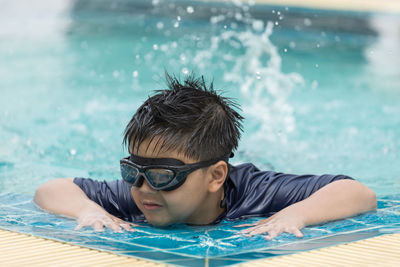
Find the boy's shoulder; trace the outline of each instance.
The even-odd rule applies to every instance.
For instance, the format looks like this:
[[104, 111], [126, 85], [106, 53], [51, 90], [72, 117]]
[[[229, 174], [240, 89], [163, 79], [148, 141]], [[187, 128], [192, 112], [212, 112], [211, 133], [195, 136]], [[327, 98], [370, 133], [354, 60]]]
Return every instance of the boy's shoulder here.
[[245, 163], [234, 166], [230, 164], [230, 170], [225, 185], [225, 193], [227, 208], [226, 219], [235, 219], [254, 216], [268, 216], [288, 206], [306, 198], [322, 187], [334, 181], [344, 179], [353, 179], [344, 175], [331, 175], [327, 174], [321, 175], [314, 175], [310, 174], [300, 175], [290, 174], [268, 170], [261, 170], [251, 163]]
[[267, 179], [277, 173], [269, 170], [263, 171], [261, 170], [252, 163], [242, 163], [237, 165], [229, 165], [229, 174], [227, 178], [227, 184], [233, 186], [237, 189], [246, 185], [249, 183], [257, 182], [258, 178], [262, 178], [263, 180]]

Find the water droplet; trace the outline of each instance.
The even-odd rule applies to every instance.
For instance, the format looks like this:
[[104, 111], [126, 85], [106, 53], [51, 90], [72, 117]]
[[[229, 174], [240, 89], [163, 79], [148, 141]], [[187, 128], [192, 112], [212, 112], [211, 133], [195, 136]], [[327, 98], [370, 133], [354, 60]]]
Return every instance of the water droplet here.
[[138, 54], [137, 53], [135, 57], [137, 58], [135, 59], [140, 59], [140, 55]]
[[183, 74], [187, 75], [189, 72], [190, 71], [186, 68], [183, 68], [182, 71]]
[[314, 80], [313, 80], [311, 84], [311, 88], [312, 90], [316, 90], [319, 84], [318, 85], [318, 81]]
[[114, 78], [118, 78], [120, 74], [119, 71], [115, 70], [113, 72], [113, 76]]
[[311, 26], [312, 25], [312, 21], [308, 18], [305, 18], [304, 21], [304, 25], [307, 26]]
[[258, 70], [256, 73], [256, 79], [259, 79], [257, 80], [261, 79], [261, 74]]
[[277, 21], [275, 21], [275, 25], [279, 25], [279, 22]]
[[135, 78], [137, 78], [139, 74], [138, 71], [137, 72], [136, 70], [132, 72], [132, 76]]
[[284, 48], [284, 52], [286, 53], [288, 51], [287, 48]]
[[272, 10], [272, 13], [275, 14], [275, 10]]
[[153, 44], [153, 48], [154, 50], [158, 50], [158, 45], [157, 44]]
[[277, 15], [281, 15], [281, 12], [279, 11], [278, 10]]
[[184, 63], [186, 60], [186, 58], [184, 54], [181, 54], [180, 56], [180, 60]]
[[70, 149], [70, 151], [69, 151], [71, 155], [75, 155], [77, 152], [77, 150], [75, 149]]
[[178, 28], [179, 26], [179, 22], [177, 20], [174, 24], [174, 28]]
[[167, 52], [168, 50], [168, 46], [166, 44], [162, 44], [160, 48], [162, 50], [160, 51]]
[[293, 49], [296, 47], [296, 43], [292, 41], [289, 43], [289, 47]]
[[320, 44], [318, 42], [316, 46], [318, 48], [320, 48]]
[[160, 30], [164, 28], [164, 24], [162, 22], [158, 22], [156, 25], [157, 29], [159, 29]]
[[177, 21], [181, 21], [181, 17], [179, 16], [177, 16]]
[[279, 20], [283, 20], [284, 16], [282, 14], [280, 17], [279, 15]]
[[252, 24], [253, 29], [257, 31], [263, 31], [264, 29], [264, 22], [261, 20], [254, 20]]
[[188, 12], [186, 13], [192, 14], [194, 12], [194, 8], [191, 6], [187, 6], [186, 11]]
[[224, 25], [223, 28], [226, 29], [227, 29], [227, 25]]
[[319, 64], [315, 64], [315, 67], [318, 68], [319, 68]]
[[152, 0], [152, 5], [155, 6], [159, 4], [159, 0]]

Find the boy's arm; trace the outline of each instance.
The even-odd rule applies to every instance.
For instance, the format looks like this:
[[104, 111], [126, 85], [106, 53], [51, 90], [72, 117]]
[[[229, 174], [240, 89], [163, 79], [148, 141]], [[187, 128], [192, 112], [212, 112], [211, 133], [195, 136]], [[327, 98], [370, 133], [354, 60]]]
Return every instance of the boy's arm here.
[[66, 178], [62, 179], [57, 179], [49, 181], [39, 186], [36, 191], [34, 198], [34, 202], [42, 208], [50, 212], [75, 218], [78, 222], [77, 230], [85, 226], [93, 226], [94, 230], [101, 231], [104, 226], [112, 229], [115, 231], [120, 231], [121, 227], [127, 230], [132, 230], [129, 226], [134, 225], [126, 222], [110, 214], [99, 205], [88, 198], [86, 194], [73, 182], [73, 178]]
[[362, 213], [376, 208], [377, 204], [375, 195], [373, 191], [364, 185], [354, 180], [337, 180], [323, 187], [307, 198], [285, 208], [268, 218], [260, 221], [255, 225], [248, 224], [240, 226], [254, 226], [241, 232], [245, 234], [252, 235], [264, 233], [268, 233], [267, 239], [272, 239], [281, 233], [285, 232], [294, 234], [298, 237], [302, 237], [301, 229], [306, 226], [347, 217]]

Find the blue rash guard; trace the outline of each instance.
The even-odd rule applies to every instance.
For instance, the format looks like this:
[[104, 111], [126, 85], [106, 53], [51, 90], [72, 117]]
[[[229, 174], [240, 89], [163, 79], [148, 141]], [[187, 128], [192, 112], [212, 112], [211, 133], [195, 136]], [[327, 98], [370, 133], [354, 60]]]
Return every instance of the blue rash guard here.
[[[230, 170], [224, 186], [225, 190], [226, 211], [217, 218], [213, 223], [218, 223], [221, 219], [234, 220], [257, 216], [267, 217], [289, 206], [306, 198], [324, 186], [334, 181], [344, 179], [353, 179], [344, 175], [296, 175], [279, 173], [271, 171], [261, 171], [252, 164], [247, 163], [235, 166], [230, 165]], [[137, 222], [146, 222], [145, 217], [136, 205], [131, 194], [130, 186], [122, 180], [109, 181], [95, 181], [89, 178], [75, 178], [74, 183], [78, 185], [86, 194], [92, 200], [104, 208], [105, 210], [113, 215], [126, 221]]]

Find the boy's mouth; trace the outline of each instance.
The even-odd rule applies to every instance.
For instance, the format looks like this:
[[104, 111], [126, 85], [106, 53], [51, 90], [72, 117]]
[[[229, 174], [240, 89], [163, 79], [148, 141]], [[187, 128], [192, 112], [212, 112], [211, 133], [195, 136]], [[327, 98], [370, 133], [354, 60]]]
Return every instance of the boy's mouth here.
[[142, 201], [142, 203], [143, 207], [147, 210], [155, 210], [161, 208], [162, 206], [154, 202], [148, 201], [144, 200], [146, 201]]

